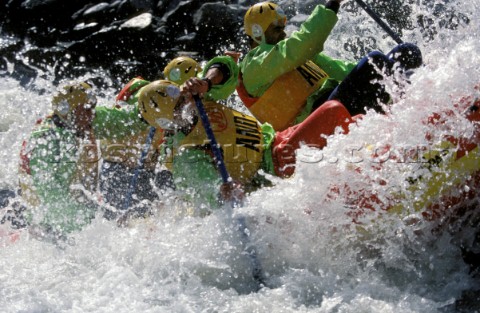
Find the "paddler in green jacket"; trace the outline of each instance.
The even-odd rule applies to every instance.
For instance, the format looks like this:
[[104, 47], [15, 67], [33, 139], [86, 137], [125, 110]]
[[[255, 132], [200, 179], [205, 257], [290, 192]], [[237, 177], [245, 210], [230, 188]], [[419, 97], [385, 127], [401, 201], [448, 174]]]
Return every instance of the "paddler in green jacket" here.
[[[244, 103], [259, 121], [270, 123], [277, 130], [282, 130], [303, 120], [326, 100], [330, 98], [341, 101], [353, 116], [365, 112], [364, 106], [382, 112], [382, 106], [376, 102], [378, 97], [385, 102], [383, 85], [369, 84], [373, 79], [381, 80], [382, 76], [377, 72], [376, 67], [387, 71], [394, 67], [396, 60], [415, 68], [421, 61], [421, 54], [416, 46], [409, 44], [400, 45], [386, 56], [378, 52], [365, 58], [363, 62], [351, 62], [333, 59], [323, 53], [324, 44], [338, 19], [336, 14], [343, 0], [329, 0], [325, 6], [317, 5], [307, 20], [301, 25], [300, 29], [287, 38], [284, 30], [287, 20], [284, 11], [276, 4], [269, 2], [263, 2], [253, 5], [246, 13], [244, 19], [244, 29], [250, 40], [251, 49], [241, 61], [238, 94]], [[333, 90], [352, 73], [354, 74], [347, 82], [348, 87], [337, 91], [334, 96], [330, 97]], [[344, 93], [356, 89], [355, 98]]]
[[[120, 132], [121, 136], [111, 139], [101, 141], [101, 151], [103, 160], [100, 178], [100, 188], [105, 202], [110, 205], [111, 209], [106, 211], [105, 218], [112, 219], [124, 214], [128, 210], [130, 215], [144, 216], [149, 213], [150, 203], [141, 203], [146, 200], [150, 202], [159, 199], [159, 194], [174, 187], [169, 172], [156, 167], [158, 159], [158, 148], [162, 142], [163, 135], [161, 130], [156, 131], [151, 139], [150, 147], [145, 148], [145, 143], [151, 134], [148, 126], [143, 120], [144, 127], [137, 132], [131, 132], [124, 137], [124, 132]], [[126, 84], [116, 97], [115, 108], [127, 112], [132, 112], [134, 120], [141, 121], [137, 108], [138, 94], [140, 89], [150, 82], [140, 77], [135, 77]], [[190, 57], [180, 56], [170, 61], [164, 69], [164, 76], [175, 82], [182, 83], [190, 77], [199, 75], [201, 69], [198, 63]], [[140, 157], [144, 149], [148, 152], [143, 164], [139, 164]], [[114, 129], [109, 126], [104, 129]], [[121, 113], [117, 109], [116, 113]]]
[[[132, 206], [128, 208], [131, 213], [145, 215], [151, 207], [150, 203], [142, 204], [142, 200], [154, 201], [158, 199], [159, 192], [170, 190], [174, 188], [169, 171], [157, 165], [159, 153], [158, 149], [163, 139], [162, 129], [158, 128], [155, 133], [142, 169], [138, 169], [138, 161], [149, 135], [149, 128], [145, 122], [146, 127], [142, 131], [119, 137], [115, 139], [102, 141], [101, 148], [103, 160], [100, 183], [103, 199], [118, 211], [107, 210], [106, 218], [116, 218], [119, 213], [123, 214], [126, 210], [125, 205], [129, 192], [133, 191], [133, 201]], [[219, 56], [208, 61], [202, 70], [197, 62], [188, 56], [180, 56], [170, 61], [164, 69], [164, 75], [168, 80], [181, 84], [194, 77], [206, 85], [212, 86], [204, 96], [209, 99], [216, 100], [224, 99], [234, 92], [238, 75], [238, 68], [235, 61], [230, 56]], [[117, 107], [123, 110], [136, 112], [139, 91], [150, 82], [138, 76], [130, 81], [117, 96]], [[224, 73], [229, 79], [213, 83], [208, 79], [217, 72]], [[132, 180], [136, 172], [136, 185], [132, 191]], [[138, 114], [137, 121], [142, 118]]]
[[74, 83], [64, 87], [52, 100], [53, 114], [39, 121], [28, 139], [23, 144], [20, 156], [20, 184], [22, 196], [28, 209], [26, 214], [29, 224], [40, 226], [42, 231], [59, 235], [80, 229], [94, 218], [96, 210], [93, 199], [96, 189], [98, 175], [97, 166], [98, 157], [92, 125], [96, 103], [96, 98], [91, 92], [91, 87], [86, 83]]
[[27, 208], [27, 221], [32, 229], [38, 227], [41, 233], [59, 236], [81, 229], [93, 219], [97, 210], [103, 203], [98, 190], [99, 162], [102, 156], [97, 147], [97, 140], [104, 139], [112, 140], [135, 135], [148, 129], [149, 125], [140, 119], [136, 106], [129, 111], [104, 107], [96, 107], [96, 98], [90, 85], [84, 82], [67, 84], [52, 99], [53, 114], [39, 121], [27, 140], [24, 141], [20, 155], [19, 177], [22, 197]]

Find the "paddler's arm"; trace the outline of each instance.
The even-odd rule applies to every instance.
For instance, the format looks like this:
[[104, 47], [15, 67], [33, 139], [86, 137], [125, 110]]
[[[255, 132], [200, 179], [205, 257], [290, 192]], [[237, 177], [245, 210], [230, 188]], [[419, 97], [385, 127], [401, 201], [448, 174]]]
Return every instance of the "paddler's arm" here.
[[226, 99], [234, 92], [237, 84], [239, 69], [234, 58], [230, 56], [218, 56], [209, 61], [204, 68], [199, 77], [191, 78], [185, 82], [181, 89], [185, 93], [204, 95], [205, 100], [216, 101]]
[[95, 109], [95, 116], [92, 125], [95, 135], [97, 139], [118, 139], [137, 134], [146, 130], [150, 127], [147, 123], [142, 120], [139, 114], [136, 104], [132, 109], [126, 109], [110, 108], [102, 106]]
[[357, 64], [357, 62], [346, 61], [338, 59], [334, 59], [328, 56], [323, 53], [320, 53], [313, 58], [312, 61], [325, 71], [330, 77], [338, 81], [342, 81], [353, 69]]

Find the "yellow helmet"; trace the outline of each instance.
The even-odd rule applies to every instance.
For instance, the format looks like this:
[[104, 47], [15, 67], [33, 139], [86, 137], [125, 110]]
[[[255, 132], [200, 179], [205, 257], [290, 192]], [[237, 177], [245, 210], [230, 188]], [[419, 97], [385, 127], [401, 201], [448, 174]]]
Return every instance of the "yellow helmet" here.
[[140, 113], [143, 118], [149, 125], [165, 129], [173, 129], [173, 112], [180, 96], [180, 90], [177, 84], [166, 80], [158, 80], [153, 82], [152, 82], [142, 88], [139, 93], [138, 102], [138, 108]]
[[168, 63], [164, 70], [164, 77], [168, 80], [180, 85], [190, 78], [195, 77], [201, 70], [201, 68], [197, 62], [191, 58], [186, 56], [182, 56], [174, 59]]
[[246, 34], [253, 39], [256, 40], [256, 38], [260, 37], [264, 38], [264, 34], [267, 29], [272, 23], [276, 23], [276, 25], [286, 25], [286, 16], [283, 10], [276, 4], [266, 1], [268, 2], [264, 2], [258, 3], [249, 8], [244, 17], [244, 29]]
[[80, 105], [84, 104], [88, 104], [95, 108], [97, 101], [95, 96], [92, 92], [92, 89], [90, 85], [84, 82], [76, 82], [64, 86], [61, 91], [54, 96], [52, 100], [52, 106], [54, 114], [61, 118], [63, 121], [68, 123], [70, 119], [70, 114], [74, 109]]

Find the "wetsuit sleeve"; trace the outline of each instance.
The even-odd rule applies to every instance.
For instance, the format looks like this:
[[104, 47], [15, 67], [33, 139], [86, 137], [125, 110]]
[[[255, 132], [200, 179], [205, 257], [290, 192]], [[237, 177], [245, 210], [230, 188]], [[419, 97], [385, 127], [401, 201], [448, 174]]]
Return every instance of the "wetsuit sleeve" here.
[[274, 45], [262, 44], [252, 50], [246, 55], [241, 64], [241, 69], [243, 77], [243, 82], [247, 91], [251, 96], [258, 97], [274, 82], [274, 80], [283, 74], [293, 70], [303, 64], [308, 60], [312, 59], [323, 50], [324, 44], [338, 19], [334, 11], [328, 9], [321, 5], [318, 5], [306, 21], [301, 25], [300, 30], [293, 33], [290, 37], [285, 39]]
[[222, 100], [228, 98], [235, 90], [237, 83], [239, 71], [239, 68], [235, 61], [229, 56], [218, 56], [210, 60], [205, 66], [201, 74], [201, 78], [205, 77], [205, 76], [209, 69], [213, 66], [219, 67], [222, 72], [224, 76], [224, 80], [221, 84], [213, 85], [210, 91], [206, 95], [207, 100], [214, 101]]
[[334, 59], [322, 53], [317, 55], [311, 60], [315, 63], [321, 68], [332, 78], [338, 81], [342, 81], [351, 71], [357, 64], [357, 62], [343, 61], [344, 60]]
[[119, 139], [146, 131], [149, 127], [149, 125], [140, 119], [137, 105], [130, 109], [126, 109], [110, 108], [102, 106], [95, 109], [95, 117], [92, 124], [95, 136], [98, 140], [107, 139]]

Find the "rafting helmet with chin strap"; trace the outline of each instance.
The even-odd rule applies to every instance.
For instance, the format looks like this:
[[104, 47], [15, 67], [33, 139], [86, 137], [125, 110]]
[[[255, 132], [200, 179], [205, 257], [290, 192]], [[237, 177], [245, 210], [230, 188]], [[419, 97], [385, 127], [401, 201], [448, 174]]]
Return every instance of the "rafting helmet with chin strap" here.
[[[278, 25], [286, 25], [286, 16], [284, 12], [278, 5], [267, 1], [265, 2], [258, 3], [249, 8], [244, 17], [244, 29], [246, 34], [258, 43], [265, 42], [265, 33], [268, 28], [271, 24]], [[261, 38], [260, 40], [257, 38]]]
[[92, 91], [92, 87], [88, 84], [84, 82], [74, 82], [76, 83], [71, 83], [64, 86], [61, 89], [52, 99], [52, 107], [54, 114], [60, 118], [63, 122], [70, 125], [71, 118], [71, 114], [78, 106], [83, 105], [89, 105], [92, 109], [96, 107], [97, 100], [95, 96]]
[[168, 63], [164, 70], [164, 78], [179, 85], [181, 85], [187, 80], [192, 77], [196, 77], [201, 70], [201, 68], [197, 62], [193, 59], [189, 57], [181, 56], [174, 59]]
[[180, 96], [180, 90], [177, 84], [166, 80], [158, 80], [153, 82], [152, 82], [141, 89], [138, 100], [138, 109], [143, 119], [151, 126], [167, 130], [173, 129], [174, 125], [173, 121], [174, 117], [174, 110]]

